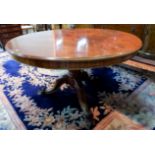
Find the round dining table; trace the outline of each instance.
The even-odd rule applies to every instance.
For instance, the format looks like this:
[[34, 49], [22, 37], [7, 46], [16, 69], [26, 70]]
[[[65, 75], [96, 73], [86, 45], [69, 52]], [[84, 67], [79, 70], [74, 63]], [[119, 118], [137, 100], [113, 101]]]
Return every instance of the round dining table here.
[[120, 63], [130, 58], [135, 55], [137, 51], [142, 47], [142, 41], [138, 37], [132, 34], [120, 31], [113, 30], [107, 29], [63, 29], [61, 30], [57, 30], [37, 32], [24, 35], [15, 38], [8, 41], [5, 47], [6, 51], [9, 52], [14, 59], [25, 64], [44, 68], [49, 69], [65, 69], [69, 70], [69, 74], [67, 74], [57, 79], [51, 90], [45, 90], [42, 92], [46, 93], [51, 94], [61, 87], [61, 85], [65, 83], [76, 90], [77, 96], [82, 110], [90, 117], [90, 111], [89, 106], [87, 102], [86, 92], [84, 90], [84, 86], [83, 82], [90, 77], [88, 75], [83, 69], [89, 68], [97, 68]]

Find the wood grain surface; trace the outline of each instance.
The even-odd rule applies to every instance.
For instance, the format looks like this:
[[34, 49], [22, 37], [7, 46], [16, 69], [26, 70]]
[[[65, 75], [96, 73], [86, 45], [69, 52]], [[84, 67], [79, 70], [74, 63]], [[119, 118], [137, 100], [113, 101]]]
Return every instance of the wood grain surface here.
[[5, 47], [8, 52], [17, 60], [24, 63], [31, 65], [45, 68], [64, 69], [76, 69], [98, 67], [119, 63], [123, 61], [128, 59], [135, 54], [135, 52], [141, 48], [142, 44], [141, 40], [137, 37], [129, 33], [119, 31], [104, 29], [67, 29], [65, 30], [60, 30], [46, 31], [28, 34], [13, 39], [8, 42]]

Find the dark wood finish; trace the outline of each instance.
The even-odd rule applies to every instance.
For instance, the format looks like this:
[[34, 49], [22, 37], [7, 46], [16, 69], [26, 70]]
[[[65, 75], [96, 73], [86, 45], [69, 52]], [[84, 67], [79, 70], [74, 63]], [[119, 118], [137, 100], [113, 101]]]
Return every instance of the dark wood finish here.
[[44, 68], [51, 69], [62, 69], [77, 70], [81, 69], [88, 68], [102, 67], [110, 65], [117, 64], [133, 57], [136, 53], [136, 52], [129, 55], [121, 56], [117, 58], [113, 58], [98, 60], [90, 60], [82, 61], [78, 60], [76, 61], [54, 60], [39, 60], [33, 59], [21, 58], [17, 56], [12, 55], [12, 57], [18, 61], [23, 63], [26, 64], [33, 66]]
[[153, 59], [155, 60], [155, 24], [147, 24], [145, 25], [144, 34], [144, 45], [142, 49], [139, 53], [139, 55], [146, 58]]
[[144, 34], [145, 24], [94, 24], [94, 28], [101, 28], [112, 29], [126, 32], [131, 33], [138, 36], [139, 37], [143, 40], [144, 36]]
[[0, 41], [2, 42], [3, 46], [7, 43], [6, 42], [15, 37], [22, 35], [22, 30], [20, 24], [0, 24]]
[[141, 40], [135, 36], [131, 34], [124, 32], [112, 30], [100, 29], [73, 29], [71, 30], [58, 30], [33, 33], [26, 35], [21, 36], [11, 40], [6, 45], [6, 49], [15, 59], [24, 63], [40, 67], [48, 68], [63, 69], [73, 69], [73, 70], [77, 69], [93, 67], [99, 67], [112, 64], [118, 63], [128, 59], [135, 54], [135, 52], [141, 48], [142, 44]]
[[56, 92], [64, 83], [70, 86], [71, 88], [76, 90], [76, 92], [79, 102], [80, 105], [82, 110], [83, 110], [88, 117], [91, 117], [90, 111], [88, 106], [87, 103], [87, 96], [84, 90], [84, 86], [82, 82], [83, 81], [87, 80], [89, 79], [89, 75], [85, 72], [81, 70], [71, 70], [68, 75], [64, 75], [63, 77], [58, 78], [55, 82], [55, 83], [51, 89], [52, 90], [46, 90], [46, 89], [38, 93], [47, 94], [52, 94]]
[[85, 80], [85, 78], [88, 78], [88, 75], [79, 70], [83, 68], [96, 67], [101, 67], [112, 64], [119, 63], [129, 58], [134, 55], [137, 50], [141, 48], [142, 44], [141, 40], [135, 36], [131, 34], [123, 32], [113, 30], [95, 29], [75, 29], [73, 30], [58, 30], [42, 32], [30, 34], [18, 37], [9, 41], [6, 45], [6, 49], [15, 59], [19, 61], [27, 64], [45, 68], [68, 69], [70, 70], [70, 74], [63, 77], [57, 81], [54, 87], [49, 93], [52, 93], [60, 86], [64, 83], [68, 84], [76, 90], [76, 91], [80, 106], [87, 116], [89, 117], [91, 116], [89, 108], [87, 104], [87, 99], [86, 95], [84, 91], [84, 86], [80, 80]]

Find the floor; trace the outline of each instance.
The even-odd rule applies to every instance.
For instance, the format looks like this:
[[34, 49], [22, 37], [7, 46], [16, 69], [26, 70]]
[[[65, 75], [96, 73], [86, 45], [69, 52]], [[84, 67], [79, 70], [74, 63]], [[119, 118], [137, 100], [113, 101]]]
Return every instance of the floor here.
[[[124, 128], [122, 129], [142, 129], [144, 128], [138, 125], [135, 125], [134, 122], [133, 122], [124, 116], [120, 113], [118, 113], [117, 111], [115, 112], [108, 116], [109, 117], [104, 119], [94, 128], [98, 130], [105, 129], [116, 129], [116, 130]], [[128, 60], [124, 62], [123, 61], [123, 65], [129, 65], [133, 67], [136, 67], [138, 69], [143, 69], [145, 71], [151, 71], [155, 76], [155, 66], [143, 63], [136, 61], [135, 61], [131, 59], [132, 60]], [[0, 52], [4, 52], [3, 49], [0, 49]], [[124, 122], [129, 122], [128, 124], [124, 124]], [[133, 124], [133, 126], [129, 126], [129, 124]], [[108, 124], [108, 125], [105, 124], [109, 123]]]
[[[44, 107], [40, 107], [39, 104], [44, 102], [42, 101], [38, 103], [38, 99], [32, 103], [30, 99], [34, 99], [36, 98], [34, 97], [39, 95], [35, 94], [36, 91], [29, 92], [28, 88], [31, 88], [31, 90], [35, 90], [39, 89], [38, 85], [43, 87], [44, 83], [49, 81], [44, 80], [44, 78], [49, 79], [44, 76], [41, 75], [45, 73], [44, 69], [43, 72], [39, 69], [35, 73], [33, 68], [28, 68], [24, 65], [21, 65], [19, 69], [18, 65], [20, 64], [13, 62], [15, 61], [8, 61], [8, 57], [8, 56], [1, 58], [2, 62], [5, 60], [5, 58], [8, 62], [3, 65], [3, 63], [2, 63], [3, 67], [1, 66], [4, 69], [1, 69], [1, 78], [2, 90], [3, 88], [3, 82], [5, 86], [6, 85], [5, 89], [5, 93], [7, 94], [7, 97], [16, 95], [14, 98], [16, 103], [11, 103], [17, 106], [17, 110], [19, 109], [19, 105], [22, 112], [25, 108], [26, 110], [26, 115], [23, 116], [27, 116], [27, 110], [29, 109], [31, 104], [31, 111], [34, 111], [34, 107], [38, 111], [39, 109], [39, 112], [43, 112], [43, 116], [45, 114], [44, 111], [40, 111], [41, 109], [45, 109]], [[114, 99], [114, 102], [110, 102], [115, 104], [116, 105], [121, 105], [118, 107], [113, 107], [118, 110], [122, 110], [124, 104], [126, 99], [126, 90], [129, 94], [132, 93], [127, 91], [130, 90], [132, 91], [136, 88], [142, 88], [138, 86], [143, 86], [142, 83], [143, 83], [145, 79], [141, 79], [141, 75], [143, 75], [143, 70], [142, 72], [141, 70], [142, 74], [137, 74], [137, 73], [127, 69], [126, 71], [122, 68], [118, 67], [114, 67], [113, 70], [107, 69], [106, 70], [106, 74], [108, 74], [104, 77], [108, 84], [108, 79], [106, 79], [107, 76], [108, 78], [109, 74], [109, 70], [113, 72], [114, 74], [116, 73], [114, 80], [110, 80], [112, 84], [105, 85], [106, 89], [102, 89], [98, 91], [99, 93], [99, 97], [96, 93], [98, 100], [97, 98], [97, 102], [92, 97], [93, 101], [91, 104], [94, 104], [94, 102], [99, 103], [101, 104], [101, 107], [98, 111], [98, 108], [93, 108], [92, 110], [95, 117], [95, 120], [99, 120], [98, 114], [103, 113], [102, 109], [110, 109], [107, 107], [107, 103], [110, 104], [109, 102]], [[115, 117], [115, 119], [111, 121], [111, 118], [107, 120], [112, 122], [112, 126], [108, 126], [108, 129], [125, 128], [127, 120], [124, 116], [119, 117], [117, 113], [117, 120], [116, 117], [116, 113], [113, 118]], [[146, 94], [153, 92], [155, 87], [152, 88], [148, 87], [149, 86], [150, 86], [147, 81], [145, 83], [147, 84], [148, 89], [142, 89], [139, 94], [138, 92], [138, 98], [139, 97], [136, 103], [140, 103], [137, 105], [142, 105], [142, 102], [144, 97], [143, 92]], [[151, 108], [152, 109], [150, 105], [152, 102], [147, 100], [148, 102], [147, 107], [146, 105], [146, 110], [141, 108], [142, 106], [134, 107], [134, 115], [136, 111], [136, 115], [140, 113], [140, 117], [141, 115], [141, 109], [147, 111]], [[130, 100], [126, 103], [129, 103], [130, 105], [129, 108], [125, 108], [125, 113], [126, 111], [128, 112], [132, 109], [135, 104], [130, 104], [135, 100], [136, 102], [137, 96], [135, 96], [134, 100], [132, 99], [127, 98]], [[54, 105], [58, 108], [56, 109], [60, 108], [56, 106], [63, 104], [65, 103], [55, 96], [55, 100], [52, 100], [53, 105]], [[60, 91], [58, 95], [63, 97], [67, 100], [68, 98], [69, 97], [63, 95], [68, 95], [67, 91], [65, 94]], [[94, 73], [89, 71], [89, 74], [94, 74], [94, 76], [99, 74], [99, 70]], [[55, 120], [59, 120], [59, 116], [58, 118], [57, 115], [54, 115], [51, 113]], [[72, 101], [68, 99], [69, 103], [67, 101], [63, 108], [67, 107], [66, 104], [68, 104]], [[115, 87], [115, 82], [119, 82], [120, 79], [120, 85], [116, 86]], [[67, 114], [68, 112], [71, 117], [72, 112], [73, 111], [67, 110]], [[33, 122], [37, 119], [36, 118], [32, 120], [32, 119], [27, 121], [30, 122], [35, 123]], [[119, 104], [122, 100], [122, 94], [125, 99], [125, 101], [123, 97], [123, 104]], [[152, 123], [150, 128], [151, 130], [154, 126], [155, 122]], [[135, 95], [137, 94], [138, 89], [136, 89], [137, 91], [133, 91]], [[26, 102], [23, 102], [25, 99], [24, 93], [27, 97], [26, 98]], [[51, 120], [47, 119], [47, 123], [54, 120]], [[24, 82], [27, 78], [27, 82], [23, 84], [22, 80]], [[3, 125], [4, 128], [6, 125], [4, 120]], [[14, 84], [18, 81], [19, 81], [19, 85]], [[145, 95], [145, 98], [147, 99], [150, 97]], [[7, 55], [7, 52], [4, 52], [3, 55]], [[57, 75], [55, 71], [52, 75]], [[122, 88], [124, 92], [123, 91], [123, 95], [121, 92]], [[11, 102], [15, 102], [12, 99], [11, 97]], [[23, 118], [27, 120], [27, 119], [30, 119], [26, 117]], [[39, 99], [45, 99], [45, 95], [44, 97]], [[59, 104], [55, 104], [57, 100]], [[111, 77], [113, 77], [113, 74], [111, 74], [110, 73]], [[116, 103], [116, 98], [119, 103]], [[47, 115], [43, 118], [45, 118], [50, 115]], [[107, 93], [106, 94], [103, 92], [107, 91]], [[94, 79], [92, 78], [92, 81], [96, 80]], [[36, 79], [40, 79], [37, 82]], [[6, 101], [2, 102], [6, 104]], [[51, 104], [51, 101], [47, 103]], [[29, 105], [28, 109], [27, 109], [27, 105]], [[48, 110], [50, 108], [46, 106]], [[10, 128], [14, 128], [11, 125]], [[14, 65], [13, 70], [12, 69], [12, 65], [13, 67]], [[15, 74], [18, 72], [20, 74]], [[11, 91], [11, 93], [10, 90], [14, 90], [15, 91]], [[144, 118], [150, 118], [148, 117], [150, 116], [146, 117]], [[104, 103], [106, 104], [104, 106], [103, 103]], [[50, 77], [50, 81], [51, 83], [51, 79]], [[8, 96], [7, 92], [9, 92]], [[37, 107], [34, 105], [38, 105]], [[67, 120], [69, 119], [65, 117]], [[128, 121], [130, 125], [130, 121]], [[57, 122], [53, 124], [55, 125]], [[120, 90], [117, 89], [120, 88]], [[22, 103], [22, 105], [19, 104]], [[146, 73], [145, 71], [144, 74]], [[152, 71], [151, 74], [152, 76]], [[37, 76], [38, 78], [35, 77]], [[41, 80], [42, 82], [39, 81]], [[155, 81], [154, 84], [155, 86]], [[92, 91], [94, 90], [93, 88]], [[19, 100], [16, 99], [18, 98]], [[130, 106], [133, 105], [132, 107]], [[66, 114], [66, 109], [65, 112]], [[75, 114], [74, 117], [75, 119]], [[101, 121], [101, 116], [100, 119]], [[151, 119], [152, 121], [152, 116]]]
[[[121, 113], [117, 111], [114, 111], [101, 121], [100, 121], [94, 129], [97, 130], [108, 130], [106, 129], [119, 130], [121, 129], [126, 130], [130, 130], [130, 129], [132, 130], [139, 129], [137, 130], [146, 129], [143, 127], [139, 125], [141, 124], [137, 124], [133, 121]], [[155, 76], [155, 66], [147, 64], [132, 60], [128, 60], [124, 62], [123, 61], [123, 65], [127, 65], [132, 66], [132, 67], [138, 69], [136, 70], [142, 69], [146, 72], [151, 71], [154, 78]], [[155, 61], [154, 62], [155, 64]]]
[[94, 130], [144, 130], [145, 128], [140, 124], [128, 118], [128, 117], [121, 113], [115, 110], [112, 112], [103, 119], [95, 126]]
[[145, 58], [139, 55], [137, 55], [133, 57], [132, 60], [133, 60], [147, 64], [149, 64], [155, 66], [155, 60], [153, 59], [151, 59]]
[[[125, 64], [135, 67], [146, 70], [150, 71], [155, 72], [155, 66], [147, 64], [146, 64], [139, 62], [131, 60], [128, 60], [122, 63]], [[154, 61], [155, 61], [155, 60], [154, 59]]]

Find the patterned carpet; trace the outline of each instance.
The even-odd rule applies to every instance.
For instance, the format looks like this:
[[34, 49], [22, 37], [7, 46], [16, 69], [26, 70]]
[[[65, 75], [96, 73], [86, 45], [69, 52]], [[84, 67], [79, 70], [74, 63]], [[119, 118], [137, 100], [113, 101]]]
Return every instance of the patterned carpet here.
[[46, 88], [59, 77], [66, 73], [66, 70], [60, 71], [43, 69], [35, 67], [31, 67], [20, 63], [14, 60], [6, 53], [2, 53], [0, 56], [0, 123], [0, 129], [62, 129], [91, 129], [114, 109], [118, 110], [126, 115], [130, 118], [140, 123], [148, 129], [153, 129], [155, 126], [155, 82], [152, 73], [144, 73], [122, 66], [111, 66], [98, 69], [87, 69], [90, 79], [89, 81], [84, 81], [86, 91], [88, 95], [88, 101], [94, 120], [95, 124], [88, 120], [80, 108], [76, 97], [75, 90], [69, 88], [65, 89], [63, 86], [56, 92], [52, 95], [40, 95], [39, 92], [41, 89]]

